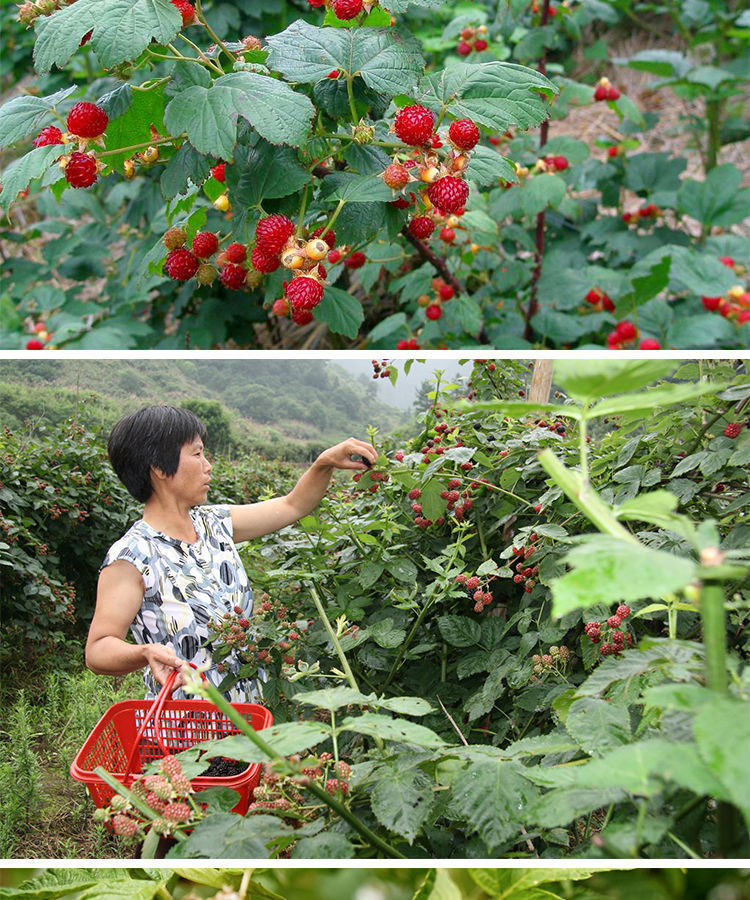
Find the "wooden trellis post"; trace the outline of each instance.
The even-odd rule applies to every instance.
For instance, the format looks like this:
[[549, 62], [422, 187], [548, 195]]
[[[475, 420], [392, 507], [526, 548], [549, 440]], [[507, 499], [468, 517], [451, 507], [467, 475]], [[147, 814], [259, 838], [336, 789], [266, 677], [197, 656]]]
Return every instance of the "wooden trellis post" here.
[[553, 360], [547, 359], [537, 359], [535, 362], [530, 386], [528, 399], [532, 402], [537, 402], [545, 404], [549, 402], [552, 384], [553, 370]]

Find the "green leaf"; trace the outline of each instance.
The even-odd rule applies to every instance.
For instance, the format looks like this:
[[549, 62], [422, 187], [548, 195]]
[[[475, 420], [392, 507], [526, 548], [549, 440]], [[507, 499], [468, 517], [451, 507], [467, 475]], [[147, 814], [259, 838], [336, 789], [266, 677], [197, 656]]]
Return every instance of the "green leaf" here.
[[707, 227], [725, 227], [742, 222], [745, 218], [750, 207], [750, 188], [741, 186], [742, 178], [740, 170], [731, 164], [719, 165], [710, 171], [703, 182], [687, 179], [683, 180], [677, 195], [677, 207], [679, 211], [692, 217]]
[[372, 624], [368, 630], [371, 637], [379, 646], [388, 649], [393, 649], [400, 646], [404, 641], [406, 634], [405, 630], [395, 626], [392, 618], [388, 617]]
[[344, 291], [331, 285], [327, 285], [321, 303], [314, 309], [314, 316], [316, 320], [326, 323], [332, 332], [342, 334], [352, 339], [356, 337], [364, 319], [364, 312], [361, 304], [356, 298]]
[[174, 97], [167, 106], [165, 112], [165, 126], [175, 135], [186, 131], [188, 139], [198, 152], [231, 161], [233, 155], [237, 134], [237, 115], [234, 93], [230, 88], [221, 86], [215, 81], [211, 86], [193, 85]]
[[610, 604], [662, 596], [682, 590], [696, 575], [696, 563], [662, 551], [631, 543], [608, 535], [590, 535], [564, 557], [564, 562], [572, 567], [572, 571], [551, 582], [554, 615], [559, 616], [600, 603]]
[[370, 795], [372, 810], [381, 825], [405, 838], [410, 845], [420, 832], [433, 805], [432, 784], [429, 778], [418, 768], [405, 768], [397, 763], [378, 768], [378, 779]]
[[350, 202], [390, 202], [393, 198], [393, 192], [384, 182], [382, 178], [372, 175], [359, 175], [354, 173], [336, 172], [325, 177], [320, 194], [320, 199], [329, 202], [343, 200]]
[[671, 245], [660, 249], [659, 253], [668, 253], [673, 259], [670, 275], [672, 288], [686, 290], [698, 296], [718, 296], [727, 291], [737, 280], [732, 270], [722, 264], [714, 254], [703, 253], [691, 248]]
[[516, 838], [527, 815], [527, 808], [534, 800], [536, 792], [522, 774], [522, 767], [514, 761], [486, 758], [471, 760], [453, 786], [450, 807], [453, 815], [466, 821], [472, 831], [476, 831], [482, 841], [490, 851], [504, 842]]
[[496, 184], [500, 178], [505, 182], [514, 183], [519, 180], [515, 168], [511, 162], [500, 155], [495, 148], [479, 144], [471, 152], [469, 165], [466, 170], [468, 180], [480, 186], [484, 186]]
[[111, 68], [123, 62], [137, 58], [153, 40], [161, 44], [171, 43], [182, 27], [181, 12], [168, 0], [77, 0], [76, 4], [66, 5], [48, 17], [41, 16], [34, 21], [37, 34], [34, 50], [35, 65], [38, 72], [47, 73], [54, 64], [62, 68], [79, 48], [81, 39], [92, 30], [91, 46], [103, 68]]
[[284, 31], [266, 38], [270, 51], [267, 61], [269, 68], [280, 73], [292, 82], [315, 83], [326, 78], [333, 69], [352, 75], [359, 74], [371, 89], [391, 96], [412, 91], [425, 64], [417, 42], [408, 33], [395, 29], [356, 29], [318, 28], [298, 19]]
[[[628, 391], [636, 391], [668, 375], [675, 367], [675, 362], [670, 360], [623, 360], [567, 359], [554, 362], [554, 379], [569, 396], [582, 403], [599, 398]], [[565, 407], [560, 412], [566, 412]]]
[[527, 820], [535, 823], [543, 828], [550, 828], [567, 825], [575, 819], [599, 808], [623, 801], [627, 795], [623, 790], [604, 786], [596, 786], [585, 788], [559, 788], [548, 792], [539, 798], [527, 814]]
[[680, 186], [680, 176], [686, 167], [688, 161], [681, 157], [673, 157], [667, 152], [660, 153], [643, 153], [629, 156], [624, 177], [624, 185], [631, 190], [642, 195], [649, 195], [658, 192], [676, 192]]
[[593, 405], [590, 410], [590, 416], [607, 416], [620, 413], [654, 409], [679, 403], [684, 403], [706, 394], [713, 393], [725, 387], [727, 383], [713, 382], [706, 382], [697, 384], [664, 384], [637, 394], [628, 394], [606, 399]]
[[668, 286], [671, 266], [671, 258], [665, 256], [661, 261], [657, 262], [645, 275], [632, 277], [631, 284], [631, 291], [618, 299], [617, 304], [618, 315], [624, 317], [630, 314], [640, 306], [656, 296]]
[[501, 869], [497, 868], [469, 869], [469, 873], [476, 884], [492, 897], [503, 898], [507, 897], [514, 898], [516, 893], [545, 883], [569, 880], [576, 881], [584, 879], [602, 870], [598, 868], [545, 868], [530, 869], [517, 868], [509, 868]]
[[48, 145], [35, 148], [9, 165], [2, 173], [2, 183], [3, 189], [0, 195], [0, 208], [7, 210], [17, 197], [20, 192], [27, 189], [32, 181], [43, 176], [65, 152], [67, 148], [63, 145]]
[[675, 495], [665, 490], [658, 490], [650, 493], [643, 493], [621, 504], [614, 509], [614, 514], [619, 520], [648, 522], [666, 530], [670, 530], [686, 538], [692, 545], [697, 547], [697, 539], [695, 528], [692, 523], [686, 516], [678, 515], [676, 511], [679, 500]]
[[346, 706], [366, 704], [373, 698], [348, 687], [339, 687], [295, 694], [292, 699], [296, 702], [333, 711]]
[[[357, 851], [353, 844], [343, 835], [331, 832], [325, 832], [311, 837], [303, 837], [295, 842], [292, 854], [292, 859], [326, 859], [330, 860], [352, 858], [356, 857]], [[249, 896], [253, 897], [257, 896], [252, 888]]]
[[445, 745], [445, 741], [431, 730], [419, 724], [374, 713], [366, 713], [358, 717], [348, 717], [339, 722], [339, 729], [353, 732], [376, 738], [430, 748], [438, 748]]
[[52, 113], [58, 103], [65, 99], [76, 90], [76, 86], [72, 86], [47, 97], [38, 97], [28, 94], [24, 94], [13, 98], [4, 104], [0, 109], [0, 147], [5, 147], [36, 133], [44, 126], [56, 122]]
[[280, 199], [296, 192], [309, 181], [309, 174], [300, 163], [296, 151], [285, 147], [275, 147], [260, 139], [253, 147], [240, 146], [236, 148], [234, 165], [227, 171], [227, 182], [235, 208], [252, 208], [265, 199]]
[[748, 789], [747, 761], [750, 757], [750, 703], [734, 698], [717, 696], [714, 701], [702, 707], [696, 715], [693, 727], [700, 755], [713, 773], [725, 787], [734, 804], [741, 810], [747, 827], [750, 827], [750, 793]]
[[407, 558], [400, 557], [386, 562], [386, 569], [398, 580], [407, 584], [413, 584], [417, 578], [417, 568], [413, 562]]
[[565, 195], [566, 183], [560, 176], [551, 174], [540, 174], [529, 178], [524, 182], [521, 191], [521, 204], [524, 214], [531, 217], [535, 216], [547, 207], [557, 208]]
[[534, 69], [514, 64], [495, 61], [472, 64], [458, 62], [450, 64], [446, 69], [426, 76], [419, 85], [418, 100], [428, 106], [447, 107], [450, 114], [457, 118], [469, 118], [490, 129], [502, 132], [512, 127], [526, 130], [539, 125], [548, 117], [548, 108], [543, 98], [551, 98], [558, 91], [554, 84]]
[[[269, 745], [281, 755], [287, 756], [310, 748], [330, 737], [330, 729], [321, 723], [311, 722], [291, 722], [279, 724], [263, 730], [261, 736]], [[218, 753], [228, 757], [250, 763], [265, 762], [269, 758], [247, 736], [235, 735], [216, 741], [208, 741], [194, 745], [199, 749], [203, 749], [216, 755]], [[298, 700], [301, 695], [296, 695], [294, 699]]]
[[[151, 128], [163, 133], [163, 115], [164, 101], [162, 88], [158, 87], [148, 91], [132, 91], [132, 100], [124, 114], [109, 121], [105, 137], [105, 149], [110, 152], [139, 143], [149, 141], [151, 137]], [[120, 168], [125, 160], [132, 157], [132, 150], [113, 154], [105, 159], [107, 164], [112, 169]]]
[[386, 699], [381, 698], [372, 704], [380, 708], [384, 708], [399, 715], [418, 716], [425, 715], [434, 710], [426, 700], [416, 697], [394, 697]]
[[278, 79], [248, 72], [234, 72], [217, 79], [214, 86], [230, 88], [233, 92], [235, 108], [238, 114], [248, 121], [265, 140], [274, 145], [286, 144], [296, 147], [302, 146], [307, 140], [315, 108], [311, 100], [304, 95], [296, 92], [288, 85]]
[[681, 76], [687, 73], [693, 64], [684, 54], [677, 51], [654, 49], [641, 51], [628, 58], [617, 58], [612, 60], [619, 65], [626, 65], [631, 68], [666, 77]]
[[598, 698], [580, 698], [571, 705], [565, 724], [566, 729], [588, 755], [604, 752], [627, 743], [631, 740], [629, 716], [628, 710]]
[[452, 646], [461, 648], [474, 647], [481, 642], [481, 628], [479, 623], [474, 620], [464, 616], [452, 615], [439, 616], [437, 621], [440, 632], [444, 640]]

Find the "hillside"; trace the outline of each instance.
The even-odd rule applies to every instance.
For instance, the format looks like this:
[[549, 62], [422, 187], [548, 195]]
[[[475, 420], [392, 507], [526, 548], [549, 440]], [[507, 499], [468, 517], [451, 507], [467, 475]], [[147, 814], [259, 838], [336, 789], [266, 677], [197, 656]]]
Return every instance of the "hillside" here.
[[358, 380], [330, 361], [278, 359], [274, 360], [22, 360], [0, 361], [0, 403], [2, 424], [14, 428], [29, 420], [38, 424], [57, 422], [77, 413], [80, 422], [107, 430], [120, 416], [143, 405], [155, 403], [201, 404], [200, 415], [205, 411], [230, 432], [232, 449], [258, 449], [281, 458], [300, 459], [315, 451], [316, 446], [332, 444], [352, 434], [364, 436], [369, 426], [376, 426], [381, 433], [389, 432], [403, 422], [405, 413], [378, 400], [373, 383], [362, 376]]

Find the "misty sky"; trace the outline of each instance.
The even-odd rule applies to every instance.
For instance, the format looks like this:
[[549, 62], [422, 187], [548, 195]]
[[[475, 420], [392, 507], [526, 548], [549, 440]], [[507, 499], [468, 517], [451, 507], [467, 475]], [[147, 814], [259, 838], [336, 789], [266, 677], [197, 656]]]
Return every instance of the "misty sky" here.
[[[399, 377], [395, 390], [389, 379], [379, 379], [375, 382], [378, 392], [378, 397], [382, 402], [404, 409], [410, 408], [422, 382], [433, 378], [435, 370], [442, 370], [445, 374], [445, 378], [452, 381], [462, 373], [468, 378], [472, 369], [471, 361], [461, 366], [456, 359], [441, 360], [432, 358], [423, 363], [414, 362], [409, 375], [404, 375], [403, 360], [395, 361], [399, 371]], [[333, 362], [356, 376], [363, 374], [368, 378], [372, 378], [373, 370], [371, 359], [337, 359]]]

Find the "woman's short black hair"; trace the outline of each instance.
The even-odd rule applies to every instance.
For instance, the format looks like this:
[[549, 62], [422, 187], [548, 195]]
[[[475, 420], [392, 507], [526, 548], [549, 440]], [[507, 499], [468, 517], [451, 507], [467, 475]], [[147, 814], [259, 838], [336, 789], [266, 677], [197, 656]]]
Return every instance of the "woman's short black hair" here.
[[151, 467], [157, 468], [168, 476], [174, 475], [178, 469], [181, 447], [198, 437], [205, 442], [208, 435], [204, 423], [190, 410], [166, 405], [147, 406], [122, 418], [113, 428], [108, 441], [108, 456], [118, 477], [133, 497], [140, 502], [146, 502], [152, 494]]

